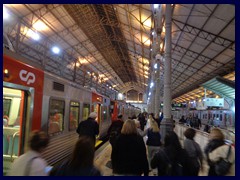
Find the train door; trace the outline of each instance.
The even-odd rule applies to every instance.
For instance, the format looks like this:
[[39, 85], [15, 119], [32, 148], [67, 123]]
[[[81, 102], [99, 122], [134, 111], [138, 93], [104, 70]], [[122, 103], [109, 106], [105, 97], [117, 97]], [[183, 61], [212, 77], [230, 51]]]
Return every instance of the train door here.
[[43, 89], [44, 73], [43, 71], [23, 62], [16, 60], [14, 54], [7, 55], [8, 53], [4, 51], [3, 60], [3, 108], [4, 114], [3, 121], [5, 121], [5, 127], [3, 127], [3, 169], [4, 175], [9, 168], [10, 164], [20, 155], [24, 153], [27, 147], [28, 137], [29, 139], [29, 133], [33, 130], [41, 129], [41, 119], [42, 105]]
[[105, 104], [102, 108], [102, 120], [104, 121], [108, 121], [108, 118], [107, 107]]
[[112, 121], [114, 118], [114, 108], [115, 102], [111, 100], [109, 108], [109, 111], [111, 119]]
[[110, 119], [109, 115], [108, 109], [109, 110], [108, 108], [111, 103], [110, 99], [109, 99], [105, 97], [104, 96], [103, 101], [102, 114], [102, 118], [104, 122], [109, 122], [111, 118]]
[[113, 121], [115, 121], [116, 120], [119, 113], [118, 112], [118, 106], [119, 106], [117, 101], [111, 101], [112, 114], [111, 119]]
[[31, 130], [31, 122], [30, 120], [32, 115], [33, 95], [34, 91], [33, 88], [30, 88], [19, 85], [16, 85], [11, 83], [7, 83], [3, 82], [3, 173], [5, 174], [8, 170], [14, 160], [19, 156], [24, 153], [24, 149], [27, 147], [28, 137]]
[[102, 109], [101, 105], [103, 104], [103, 97], [95, 93], [92, 93], [92, 111], [96, 112], [97, 114], [97, 119], [96, 119], [99, 124], [99, 127], [101, 127], [102, 115]]

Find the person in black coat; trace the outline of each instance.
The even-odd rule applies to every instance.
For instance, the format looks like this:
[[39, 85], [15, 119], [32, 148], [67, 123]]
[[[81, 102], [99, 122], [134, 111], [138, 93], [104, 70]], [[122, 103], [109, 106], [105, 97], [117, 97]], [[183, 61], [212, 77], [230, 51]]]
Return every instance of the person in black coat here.
[[85, 120], [79, 123], [78, 127], [76, 131], [79, 135], [79, 137], [84, 136], [88, 136], [93, 139], [95, 145], [96, 140], [96, 137], [99, 133], [99, 126], [96, 120], [95, 120], [97, 116], [97, 113], [95, 112], [91, 112], [87, 120]]
[[[118, 138], [121, 133], [121, 131], [124, 121], [123, 123], [122, 117], [124, 117], [120, 114], [119, 116], [118, 114], [117, 120], [114, 120], [108, 130], [108, 133], [109, 141], [112, 147], [112, 149], [115, 148], [116, 139]], [[112, 153], [111, 155], [111, 160], [112, 158]]]
[[124, 122], [124, 124], [121, 133], [116, 142], [116, 145], [112, 152], [112, 162], [113, 174], [118, 175], [131, 175], [140, 176], [144, 173], [147, 177], [149, 171], [147, 158], [146, 151], [146, 147], [142, 137], [138, 135], [136, 127], [135, 122], [131, 120], [128, 120]]
[[179, 121], [179, 123], [184, 124], [186, 123], [186, 119], [184, 118], [184, 114]]
[[112, 146], [114, 145], [112, 144], [114, 144], [117, 137], [118, 136], [120, 135], [123, 124], [124, 123], [122, 119], [122, 115], [120, 115], [122, 114], [118, 115], [117, 119], [115, 121], [114, 119], [111, 125], [108, 130], [109, 141]]
[[138, 121], [140, 122], [140, 128], [143, 132], [144, 131], [144, 127], [146, 123], [146, 122], [145, 118], [144, 113], [140, 113], [138, 117]]

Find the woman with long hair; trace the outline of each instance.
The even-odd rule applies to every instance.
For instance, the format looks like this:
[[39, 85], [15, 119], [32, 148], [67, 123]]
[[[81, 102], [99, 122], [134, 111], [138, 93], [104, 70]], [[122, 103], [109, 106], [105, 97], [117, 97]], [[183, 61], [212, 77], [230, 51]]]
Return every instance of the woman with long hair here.
[[50, 175], [55, 176], [100, 176], [101, 174], [99, 170], [95, 168], [93, 164], [94, 162], [94, 155], [95, 151], [94, 142], [92, 138], [88, 136], [80, 136], [79, 139], [76, 144], [72, 155], [71, 158], [66, 161], [65, 161], [59, 166], [54, 167], [50, 174]]
[[189, 163], [190, 163], [188, 154], [187, 153], [181, 146], [180, 142], [177, 135], [174, 131], [168, 131], [165, 136], [164, 141], [164, 147], [159, 150], [154, 156], [151, 162], [151, 167], [154, 168], [158, 168], [158, 176], [185, 176], [189, 175], [188, 171], [190, 170]]

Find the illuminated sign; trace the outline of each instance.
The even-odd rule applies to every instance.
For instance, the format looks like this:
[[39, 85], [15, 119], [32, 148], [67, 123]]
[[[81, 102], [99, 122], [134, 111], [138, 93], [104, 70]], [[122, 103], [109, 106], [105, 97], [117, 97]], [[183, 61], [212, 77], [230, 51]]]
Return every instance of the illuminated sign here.
[[224, 107], [224, 98], [206, 98], [205, 102], [205, 106], [209, 106], [220, 107]]

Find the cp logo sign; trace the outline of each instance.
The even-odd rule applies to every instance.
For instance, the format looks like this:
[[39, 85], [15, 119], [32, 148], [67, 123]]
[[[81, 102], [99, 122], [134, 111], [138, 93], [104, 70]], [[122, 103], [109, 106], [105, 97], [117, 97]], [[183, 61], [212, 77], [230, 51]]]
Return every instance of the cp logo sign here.
[[21, 80], [27, 82], [28, 85], [35, 82], [35, 76], [32, 72], [28, 72], [25, 70], [21, 70], [19, 74]]

